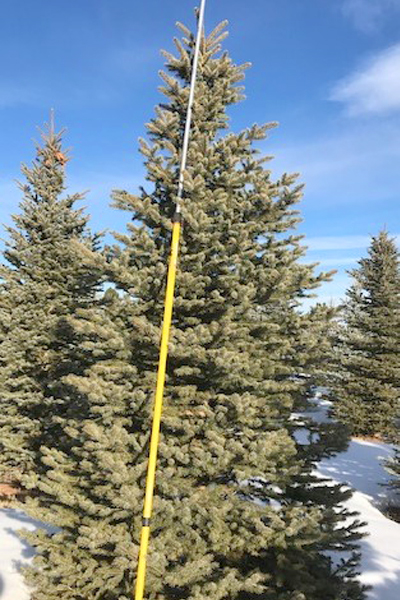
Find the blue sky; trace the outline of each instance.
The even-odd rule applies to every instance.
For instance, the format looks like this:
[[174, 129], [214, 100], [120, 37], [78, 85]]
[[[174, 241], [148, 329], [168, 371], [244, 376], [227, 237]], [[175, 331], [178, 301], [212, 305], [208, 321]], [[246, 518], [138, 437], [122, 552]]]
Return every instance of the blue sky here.
[[[320, 299], [338, 301], [349, 282], [345, 270], [353, 267], [368, 245], [369, 236], [384, 226], [395, 236], [400, 230], [400, 0], [207, 0], [206, 27], [208, 31], [223, 19], [228, 19], [230, 35], [224, 45], [235, 61], [253, 63], [245, 79], [247, 100], [232, 110], [232, 127], [236, 130], [256, 122], [277, 121], [281, 124], [262, 145], [263, 151], [276, 157], [269, 165], [276, 177], [284, 170], [300, 172], [306, 187], [301, 209], [304, 220], [300, 230], [306, 234], [310, 261], [319, 260], [324, 269], [339, 269], [334, 281], [321, 287]], [[153, 114], [153, 108], [160, 101], [158, 71], [164, 65], [159, 48], [171, 49], [177, 19], [194, 27], [193, 8], [196, 0], [87, 0], [81, 1], [3, 0], [0, 27], [0, 222], [9, 223], [9, 214], [17, 210], [19, 194], [14, 182], [19, 176], [20, 162], [29, 162], [34, 154], [33, 139], [38, 139], [37, 127], [47, 120], [50, 107], [55, 107], [57, 124], [67, 127], [66, 143], [73, 155], [67, 171], [70, 192], [89, 190], [86, 201], [94, 229], [123, 229], [127, 217], [109, 207], [109, 192], [116, 187], [135, 192], [144, 175], [136, 139], [145, 133], [144, 124]]]

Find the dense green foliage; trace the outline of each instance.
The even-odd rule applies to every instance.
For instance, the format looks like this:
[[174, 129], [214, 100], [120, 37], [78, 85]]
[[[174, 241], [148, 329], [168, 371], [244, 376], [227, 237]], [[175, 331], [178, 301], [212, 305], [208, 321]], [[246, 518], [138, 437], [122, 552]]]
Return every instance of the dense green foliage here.
[[344, 324], [339, 330], [336, 352], [338, 377], [334, 378], [335, 402], [335, 409], [337, 416], [349, 425], [355, 434], [371, 436], [377, 435], [394, 436], [396, 431], [396, 420], [399, 416], [400, 378], [400, 268], [399, 253], [394, 240], [385, 231], [381, 231], [378, 236], [372, 238], [367, 257], [359, 260], [359, 267], [350, 272], [354, 282], [347, 293], [347, 301], [344, 308]]
[[86, 270], [75, 244], [79, 243], [89, 248], [96, 248], [96, 238], [89, 235], [87, 228], [87, 218], [80, 209], [74, 208], [75, 203], [83, 197], [79, 194], [63, 196], [65, 185], [64, 165], [67, 159], [62, 150], [61, 137], [50, 127], [48, 133], [43, 135], [43, 145], [37, 147], [37, 156], [31, 167], [23, 165], [22, 170], [26, 182], [19, 184], [23, 195], [19, 214], [13, 216], [14, 227], [7, 227], [8, 238], [4, 253], [5, 263], [0, 266], [0, 319], [2, 326], [0, 349], [0, 441], [2, 470], [18, 473], [37, 469], [36, 458], [40, 444], [58, 438], [60, 432], [59, 423], [69, 414], [80, 411], [79, 400], [69, 394], [63, 383], [63, 374], [72, 371], [80, 372], [83, 367], [81, 360], [71, 355], [69, 347], [69, 328], [65, 318], [79, 307], [91, 303], [99, 283], [99, 272]]
[[[313, 463], [324, 452], [315, 423], [315, 443], [302, 444], [295, 439], [293, 407], [306, 406], [308, 381], [322, 350], [318, 346], [328, 313], [321, 307], [307, 315], [298, 311], [302, 301], [325, 277], [299, 261], [304, 254], [300, 237], [292, 234], [299, 220], [295, 206], [302, 194], [294, 175], [284, 175], [274, 182], [253, 142], [263, 141], [270, 126], [253, 126], [239, 133], [228, 132], [227, 108], [242, 99], [243, 66], [236, 66], [218, 45], [225, 35], [221, 25], [202, 43], [183, 209], [184, 220], [170, 350], [147, 581], [147, 597], [154, 600], [229, 600], [360, 600], [364, 594], [355, 579], [357, 526], [339, 503], [350, 494], [311, 475]], [[148, 140], [140, 142], [151, 190], [136, 196], [122, 190], [114, 193], [114, 204], [133, 215], [126, 234], [117, 236], [119, 244], [108, 251], [108, 274], [119, 291], [110, 290], [90, 306], [77, 308], [68, 316], [70, 350], [85, 355], [84, 371], [64, 373], [60, 399], [76, 397], [84, 408], [80, 418], [63, 425], [63, 445], [47, 443], [42, 448], [42, 469], [24, 481], [37, 492], [26, 504], [31, 515], [60, 528], [56, 533], [43, 530], [26, 535], [38, 553], [26, 575], [34, 590], [32, 600], [127, 600], [132, 596], [139, 538], [150, 423], [173, 211], [194, 41], [191, 33], [183, 27], [183, 42], [175, 40], [178, 56], [166, 55], [169, 73], [163, 73], [165, 100], [148, 126]], [[95, 253], [87, 248], [83, 263], [91, 273], [99, 263]]]

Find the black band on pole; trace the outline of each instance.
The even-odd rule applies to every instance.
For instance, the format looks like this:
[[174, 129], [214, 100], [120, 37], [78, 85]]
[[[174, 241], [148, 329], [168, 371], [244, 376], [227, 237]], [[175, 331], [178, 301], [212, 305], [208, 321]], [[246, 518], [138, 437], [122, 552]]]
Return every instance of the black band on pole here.
[[143, 517], [142, 521], [142, 525], [145, 527], [146, 526], [150, 526], [151, 518], [147, 518]]
[[183, 219], [182, 217], [182, 213], [180, 212], [175, 212], [172, 218], [172, 223], [182, 223]]

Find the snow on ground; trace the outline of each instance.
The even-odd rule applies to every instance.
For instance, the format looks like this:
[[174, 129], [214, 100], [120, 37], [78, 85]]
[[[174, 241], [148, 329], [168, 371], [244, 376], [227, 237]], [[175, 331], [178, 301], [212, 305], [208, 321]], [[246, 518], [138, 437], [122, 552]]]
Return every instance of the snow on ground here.
[[[400, 525], [386, 518], [379, 509], [390, 499], [388, 490], [380, 484], [388, 481], [388, 475], [381, 463], [392, 454], [392, 449], [388, 444], [366, 441], [354, 438], [350, 443], [348, 449], [334, 457], [322, 461], [318, 467], [318, 472], [322, 475], [347, 484], [355, 490], [354, 494], [347, 504], [350, 509], [360, 512], [360, 520], [367, 522], [365, 530], [368, 535], [361, 542], [362, 559], [360, 580], [365, 584], [375, 586], [368, 593], [368, 600], [400, 600]], [[40, 524], [27, 517], [21, 510], [9, 509], [1, 509], [0, 514], [0, 600], [29, 600], [29, 593], [23, 584], [22, 577], [19, 571], [21, 564], [26, 564], [34, 553], [29, 545], [17, 536], [16, 531], [22, 528], [33, 529]], [[328, 403], [319, 400], [314, 412], [306, 414], [319, 422], [325, 421]]]
[[[350, 510], [360, 512], [360, 519], [368, 524], [363, 529], [368, 535], [360, 541], [362, 555], [360, 580], [365, 584], [374, 586], [367, 594], [368, 600], [400, 600], [400, 524], [385, 517], [379, 509], [392, 500], [391, 493], [383, 484], [389, 480], [389, 475], [382, 465], [392, 454], [393, 450], [389, 444], [352, 438], [347, 450], [334, 457], [321, 461], [318, 466], [318, 472], [322, 475], [347, 484], [355, 491], [352, 497], [346, 504]], [[326, 421], [329, 402], [320, 402], [313, 413], [306, 413], [320, 422]]]
[[23, 583], [22, 576], [19, 571], [21, 565], [26, 564], [33, 555], [33, 551], [31, 547], [17, 536], [16, 531], [23, 528], [33, 530], [41, 524], [26, 516], [22, 511], [8, 508], [2, 508], [0, 513], [0, 600], [29, 600], [29, 594]]
[[348, 450], [335, 457], [322, 461], [318, 468], [319, 473], [330, 477], [336, 481], [346, 483], [356, 491], [347, 503], [348, 508], [359, 512], [361, 520], [367, 523], [364, 531], [368, 534], [360, 543], [362, 555], [360, 580], [365, 584], [374, 586], [368, 593], [368, 600], [400, 600], [400, 524], [385, 517], [379, 509], [391, 500], [389, 491], [380, 485], [388, 480], [388, 475], [381, 463], [391, 455], [392, 449], [387, 444], [353, 439], [350, 443]]

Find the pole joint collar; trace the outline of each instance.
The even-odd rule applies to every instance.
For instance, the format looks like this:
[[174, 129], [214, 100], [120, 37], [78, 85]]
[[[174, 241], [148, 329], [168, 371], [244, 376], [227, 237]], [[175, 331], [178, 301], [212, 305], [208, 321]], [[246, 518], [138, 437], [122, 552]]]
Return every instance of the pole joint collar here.
[[183, 220], [182, 213], [180, 212], [175, 211], [175, 212], [172, 218], [172, 223], [182, 223]]

